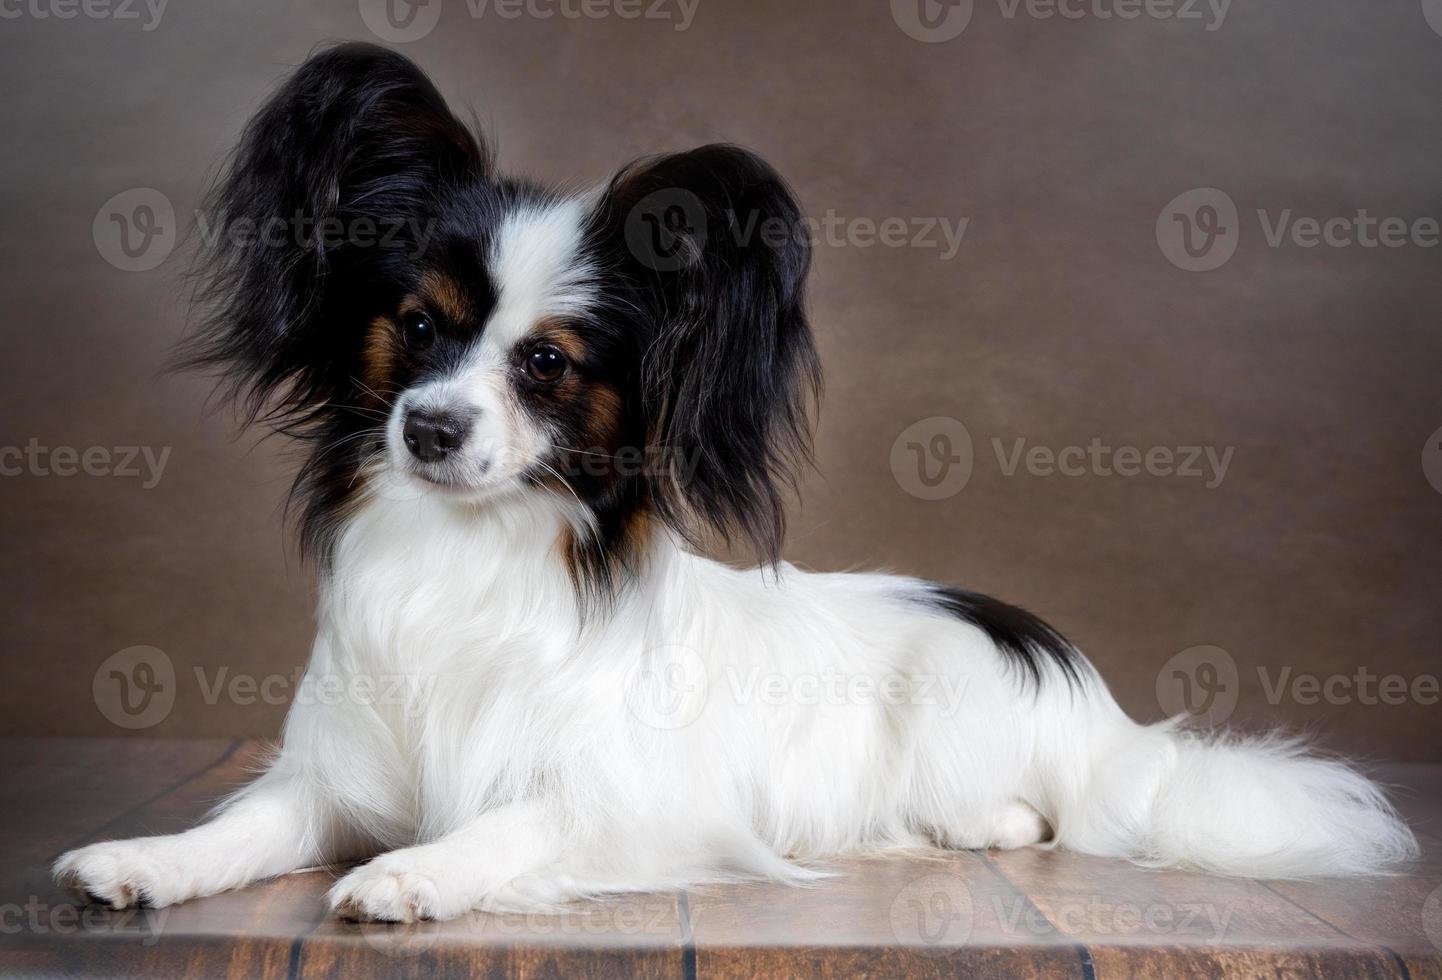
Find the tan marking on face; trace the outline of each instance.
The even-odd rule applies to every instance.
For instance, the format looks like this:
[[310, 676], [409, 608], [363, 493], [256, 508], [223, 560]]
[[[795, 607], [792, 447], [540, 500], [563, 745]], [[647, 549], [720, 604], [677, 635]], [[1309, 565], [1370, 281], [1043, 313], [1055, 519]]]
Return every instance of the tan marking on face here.
[[584, 386], [582, 396], [589, 400], [587, 434], [591, 443], [612, 452], [617, 448], [616, 444], [620, 438], [622, 422], [622, 399], [620, 393], [609, 384], [593, 383]]
[[378, 316], [370, 323], [363, 352], [363, 380], [369, 391], [361, 393], [364, 399], [379, 402], [384, 401], [380, 394], [390, 386], [395, 362], [398, 353], [396, 324], [388, 317]]
[[454, 279], [444, 273], [429, 269], [422, 277], [419, 293], [406, 299], [401, 306], [402, 313], [417, 311], [424, 309], [433, 309], [453, 323], [460, 325], [470, 323], [475, 314], [469, 295]]
[[538, 322], [528, 334], [526, 344], [545, 343], [556, 347], [572, 365], [572, 369], [550, 389], [552, 398], [568, 403], [584, 405], [587, 419], [582, 436], [582, 444], [591, 451], [612, 452], [621, 433], [623, 400], [620, 393], [608, 383], [583, 378], [574, 368], [587, 360], [589, 350], [584, 334], [567, 320], [546, 319]]
[[528, 335], [530, 341], [543, 341], [556, 347], [574, 364], [584, 361], [588, 353], [588, 347], [583, 337], [575, 327], [565, 321], [557, 320], [542, 320], [535, 325]]

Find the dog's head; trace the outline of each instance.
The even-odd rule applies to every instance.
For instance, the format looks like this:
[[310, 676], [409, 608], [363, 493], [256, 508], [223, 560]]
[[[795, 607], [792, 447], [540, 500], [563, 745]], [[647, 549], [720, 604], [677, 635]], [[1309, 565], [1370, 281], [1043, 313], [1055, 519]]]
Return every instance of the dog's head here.
[[484, 140], [455, 117], [428, 78], [408, 59], [382, 48], [348, 43], [308, 59], [249, 124], [235, 156], [210, 197], [201, 272], [205, 318], [189, 352], [192, 362], [220, 369], [251, 412], [314, 444], [296, 487], [305, 503], [303, 542], [324, 555], [342, 517], [383, 483], [479, 506], [515, 495], [542, 495], [569, 515], [566, 552], [582, 585], [612, 588], [659, 521], [693, 542], [713, 532], [748, 540], [764, 560], [778, 557], [783, 531], [783, 487], [807, 446], [807, 401], [818, 385], [817, 363], [802, 304], [809, 253], [797, 206], [778, 174], [751, 152], [720, 144], [632, 163], [592, 194], [568, 195], [498, 174]]

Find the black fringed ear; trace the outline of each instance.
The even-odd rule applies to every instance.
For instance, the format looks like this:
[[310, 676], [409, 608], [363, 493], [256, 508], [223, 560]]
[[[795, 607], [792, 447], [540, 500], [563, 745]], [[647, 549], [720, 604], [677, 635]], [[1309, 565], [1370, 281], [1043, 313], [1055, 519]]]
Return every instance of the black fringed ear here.
[[229, 394], [242, 400], [252, 421], [261, 414], [290, 431], [303, 430], [324, 403], [341, 395], [355, 375], [368, 313], [385, 284], [403, 276], [435, 230], [438, 198], [451, 188], [487, 175], [490, 165], [486, 148], [452, 113], [429, 79], [406, 57], [374, 45], [351, 43], [326, 49], [308, 59], [248, 124], [238, 148], [199, 212], [198, 298], [205, 315], [197, 333], [181, 351], [182, 366], [223, 369]]
[[784, 490], [794, 482], [796, 465], [809, 458], [809, 401], [820, 392], [819, 367], [804, 309], [804, 286], [809, 264], [809, 242], [796, 201], [778, 174], [756, 155], [735, 146], [713, 145], [632, 164], [614, 177], [593, 216], [593, 234], [604, 240], [616, 280], [625, 283], [624, 316], [640, 320], [644, 353], [641, 370], [642, 411], [649, 422], [650, 492], [660, 517], [695, 545], [702, 543], [707, 529], [751, 542], [762, 561], [778, 561], [784, 535]]

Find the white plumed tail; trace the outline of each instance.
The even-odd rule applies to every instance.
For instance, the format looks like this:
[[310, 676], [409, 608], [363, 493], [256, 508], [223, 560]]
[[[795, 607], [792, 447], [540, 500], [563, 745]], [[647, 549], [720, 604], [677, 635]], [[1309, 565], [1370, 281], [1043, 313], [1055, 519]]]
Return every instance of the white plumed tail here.
[[1115, 736], [1098, 740], [1107, 748], [1090, 755], [1085, 776], [1064, 778], [1054, 802], [1058, 844], [1089, 853], [1126, 857], [1146, 865], [1192, 868], [1222, 874], [1261, 878], [1296, 878], [1377, 873], [1419, 854], [1416, 840], [1376, 784], [1346, 763], [1310, 753], [1302, 740], [1277, 736], [1246, 737], [1185, 732], [1174, 722], [1142, 727], [1128, 721], [1125, 726], [1098, 725]]

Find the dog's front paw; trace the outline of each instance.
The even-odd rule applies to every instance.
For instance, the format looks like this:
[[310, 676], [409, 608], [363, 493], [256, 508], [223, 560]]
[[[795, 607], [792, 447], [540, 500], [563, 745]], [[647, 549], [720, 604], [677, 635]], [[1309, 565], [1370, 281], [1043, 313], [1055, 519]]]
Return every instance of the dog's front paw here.
[[347, 874], [329, 892], [330, 907], [341, 917], [359, 921], [410, 922], [449, 919], [469, 911], [473, 907], [443, 868], [431, 867], [403, 851], [381, 856]]
[[97, 843], [68, 852], [58, 859], [52, 870], [57, 883], [76, 892], [89, 900], [109, 905], [114, 910], [142, 904], [158, 909], [186, 898], [174, 869], [167, 869], [156, 848], [144, 840]]

